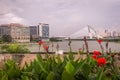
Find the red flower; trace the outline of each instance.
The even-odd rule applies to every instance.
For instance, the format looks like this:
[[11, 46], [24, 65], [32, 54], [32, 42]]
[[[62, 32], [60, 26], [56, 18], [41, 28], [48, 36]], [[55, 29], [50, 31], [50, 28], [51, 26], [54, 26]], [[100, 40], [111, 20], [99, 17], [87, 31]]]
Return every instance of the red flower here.
[[45, 45], [43, 47], [46, 52], [48, 52], [49, 46]]
[[99, 67], [105, 64], [106, 64], [106, 59], [104, 58], [98, 58], [97, 61]]
[[100, 45], [102, 41], [102, 39], [99, 39], [97, 41]]
[[41, 45], [45, 42], [42, 41], [37, 42], [40, 44], [38, 45]]
[[77, 49], [80, 51], [83, 49], [81, 48]]
[[100, 51], [96, 51], [96, 49], [93, 53], [93, 55], [100, 55]]
[[93, 60], [94, 59], [97, 59], [97, 55], [92, 55]]

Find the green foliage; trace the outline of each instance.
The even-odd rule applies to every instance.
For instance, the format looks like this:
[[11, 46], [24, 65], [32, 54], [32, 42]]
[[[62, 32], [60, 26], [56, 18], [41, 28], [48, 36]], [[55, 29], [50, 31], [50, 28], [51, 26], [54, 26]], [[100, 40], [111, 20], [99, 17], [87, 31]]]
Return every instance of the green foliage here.
[[20, 77], [21, 73], [21, 70], [20, 70], [18, 65], [12, 60], [8, 60], [5, 64], [5, 68], [4, 69], [0, 71], [0, 80], [16, 80]]
[[46, 80], [54, 80], [54, 73], [52, 72], [51, 71], [48, 75]]
[[74, 75], [69, 74], [67, 71], [63, 71], [62, 76], [62, 80], [75, 80], [73, 76]]
[[14, 44], [9, 44], [11, 45], [4, 44], [6, 45], [2, 45], [1, 48], [2, 52], [15, 53], [23, 53], [30, 52], [24, 45]]
[[[89, 54], [88, 57], [86, 59], [82, 59], [80, 58], [76, 60], [75, 61], [74, 56], [71, 52], [68, 56], [64, 56], [62, 60], [60, 56], [61, 55], [55, 56], [49, 56], [49, 54], [46, 54], [46, 56], [44, 60], [41, 56], [42, 55], [37, 55], [37, 59], [31, 62], [29, 66], [27, 63], [26, 63], [24, 67], [21, 69], [19, 69], [19, 66], [13, 61], [7, 61], [6, 65], [5, 63], [5, 68], [0, 70], [0, 80], [120, 80], [120, 72], [117, 72], [116, 69], [116, 65], [115, 67], [112, 63], [112, 61], [109, 61], [110, 63], [101, 67], [98, 67], [98, 65], [96, 61]], [[109, 74], [110, 76], [107, 75]], [[109, 59], [111, 60], [113, 59]]]
[[67, 73], [68, 73], [72, 75], [74, 74], [74, 66], [70, 63], [72, 62], [68, 61], [65, 67]]
[[58, 38], [56, 38], [52, 37], [51, 39], [50, 37], [50, 41], [55, 42], [62, 41], [62, 39]]
[[5, 42], [11, 42], [12, 40], [11, 36], [9, 35], [3, 35], [2, 37], [2, 41]]

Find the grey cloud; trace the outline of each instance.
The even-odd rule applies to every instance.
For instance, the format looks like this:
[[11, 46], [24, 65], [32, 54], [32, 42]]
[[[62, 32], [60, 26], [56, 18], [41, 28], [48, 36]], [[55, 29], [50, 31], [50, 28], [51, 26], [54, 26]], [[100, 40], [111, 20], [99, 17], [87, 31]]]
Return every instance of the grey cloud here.
[[[118, 18], [120, 13], [120, 0], [1, 0], [1, 4], [4, 4], [2, 5], [6, 7], [1, 11], [0, 12], [0, 13], [3, 18], [3, 13], [7, 14], [10, 13], [17, 17], [18, 19], [17, 20], [22, 22], [26, 23], [26, 19], [28, 21], [30, 25], [36, 25], [40, 22], [49, 23], [50, 25], [50, 35], [67, 35], [71, 34], [84, 27], [88, 25], [90, 25], [94, 27], [96, 29], [105, 28], [113, 26], [119, 26], [120, 24], [120, 19]], [[1, 20], [0, 20], [1, 22], [0, 23], [8, 19], [6, 18], [5, 18], [5, 14], [4, 17], [5, 19]], [[12, 18], [8, 20], [14, 20], [13, 18], [9, 17], [10, 18]], [[0, 10], [1, 10], [1, 6], [0, 4]], [[14, 19], [16, 20], [16, 18]]]
[[16, 12], [20, 12], [22, 9], [16, 6], [11, 2], [13, 0], [1, 0], [0, 7], [0, 24], [10, 23], [19, 22], [17, 23], [22, 23], [26, 24], [28, 22], [26, 20], [16, 14]]

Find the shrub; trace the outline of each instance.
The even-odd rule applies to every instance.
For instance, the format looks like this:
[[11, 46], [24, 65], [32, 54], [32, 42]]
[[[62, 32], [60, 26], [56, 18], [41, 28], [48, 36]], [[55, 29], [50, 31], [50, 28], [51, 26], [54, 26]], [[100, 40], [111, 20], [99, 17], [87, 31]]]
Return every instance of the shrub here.
[[5, 64], [4, 69], [0, 70], [0, 80], [19, 80], [20, 74], [21, 76], [21, 71], [18, 66], [15, 62], [16, 61], [10, 60], [8, 60]]
[[2, 52], [15, 53], [23, 53], [30, 52], [25, 46], [25, 45], [14, 44], [10, 44], [10, 45], [5, 44], [4, 46], [3, 44], [1, 48]]
[[[107, 57], [103, 55], [99, 55], [106, 58], [106, 64], [102, 65], [103, 66], [98, 66], [98, 64], [96, 60], [90, 55], [85, 59], [78, 58], [76, 61], [72, 53], [71, 52], [68, 56], [64, 56], [63, 61], [60, 56], [61, 55], [55, 56], [49, 56], [47, 53], [45, 59], [42, 58], [41, 55], [37, 55], [37, 59], [35, 60], [29, 65], [26, 63], [24, 67], [21, 69], [19, 69], [19, 68], [15, 62], [11, 61], [10, 60], [9, 65], [7, 61], [7, 65], [4, 66], [6, 66], [5, 69], [0, 70], [0, 76], [0, 80], [120, 80], [120, 73], [119, 71], [120, 69], [118, 68], [113, 64], [112, 63], [112, 59], [111, 57]], [[8, 72], [10, 73], [12, 74], [8, 74]]]
[[12, 40], [11, 36], [9, 35], [3, 35], [2, 37], [2, 41], [5, 42], [11, 42]]

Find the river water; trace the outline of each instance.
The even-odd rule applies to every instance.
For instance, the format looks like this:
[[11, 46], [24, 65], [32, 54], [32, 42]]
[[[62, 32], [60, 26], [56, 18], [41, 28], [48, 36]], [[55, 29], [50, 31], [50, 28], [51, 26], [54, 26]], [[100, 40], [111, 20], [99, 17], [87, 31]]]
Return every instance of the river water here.
[[[70, 51], [68, 44], [68, 41], [65, 41], [61, 42], [54, 42], [52, 43], [50, 42], [46, 44], [49, 45], [49, 50], [50, 52], [53, 51], [55, 52], [57, 50], [56, 47], [58, 43], [59, 45], [59, 50], [64, 50], [62, 51], [66, 52]], [[71, 47], [73, 52], [77, 52], [79, 48], [83, 48], [83, 44], [85, 49], [85, 47], [84, 43], [85, 45], [84, 41], [72, 41], [71, 43]], [[39, 51], [39, 47], [38, 43], [34, 43], [32, 44], [27, 44], [26, 48], [27, 47], [31, 52], [44, 52], [45, 51], [41, 45], [40, 49]], [[100, 45], [99, 45], [97, 41], [87, 41], [88, 43], [90, 53], [91, 52], [95, 50], [97, 50], [101, 51]], [[108, 45], [112, 52], [120, 52], [120, 43], [113, 42], [109, 42], [109, 45]], [[106, 51], [106, 42], [102, 42], [102, 46], [104, 47], [104, 51]], [[53, 45], [53, 49], [52, 47]], [[86, 49], [85, 50], [86, 52]]]

